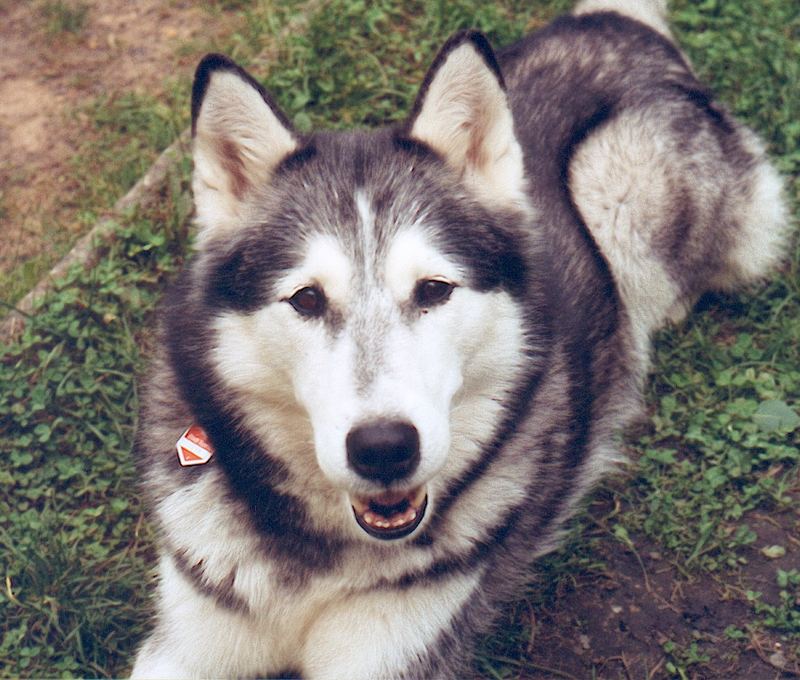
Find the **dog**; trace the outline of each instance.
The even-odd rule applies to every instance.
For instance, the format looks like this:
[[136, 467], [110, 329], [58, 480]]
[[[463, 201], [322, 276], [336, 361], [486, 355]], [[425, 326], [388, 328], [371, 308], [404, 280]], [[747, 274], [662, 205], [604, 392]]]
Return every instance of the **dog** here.
[[649, 338], [656, 329], [683, 318], [701, 293], [756, 283], [780, 263], [789, 232], [781, 182], [757, 136], [717, 105], [671, 37], [662, 0], [583, 0], [572, 13], [495, 54], [483, 35], [469, 31], [452, 36], [434, 60], [405, 123], [372, 131], [298, 133], [257, 81], [224, 56], [208, 55], [196, 69], [192, 105], [197, 252], [164, 298], [160, 342], [146, 385], [135, 447], [152, 519], [159, 531], [157, 618], [135, 661], [133, 677], [226, 677], [291, 675], [312, 678], [452, 678], [470, 675], [473, 646], [489, 631], [502, 603], [521, 591], [533, 560], [557, 546], [567, 520], [596, 481], [619, 464], [618, 433], [641, 412], [641, 388], [648, 368]]

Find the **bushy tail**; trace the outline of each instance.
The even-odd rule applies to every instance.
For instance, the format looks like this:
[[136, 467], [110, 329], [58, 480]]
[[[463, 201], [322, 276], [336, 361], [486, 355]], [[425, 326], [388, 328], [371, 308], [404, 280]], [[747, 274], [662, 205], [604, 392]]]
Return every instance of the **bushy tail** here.
[[666, 18], [667, 12], [667, 0], [581, 0], [576, 6], [573, 13], [577, 15], [606, 11], [613, 11], [636, 20], [647, 25], [667, 37], [672, 38]]

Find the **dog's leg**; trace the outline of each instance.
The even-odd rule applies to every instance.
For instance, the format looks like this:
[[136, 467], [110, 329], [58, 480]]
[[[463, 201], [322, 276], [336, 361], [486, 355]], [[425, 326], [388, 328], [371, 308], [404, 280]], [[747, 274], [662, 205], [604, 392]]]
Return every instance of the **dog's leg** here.
[[147, 639], [139, 651], [130, 677], [136, 679], [154, 678], [172, 678], [191, 677], [192, 673], [179, 662], [168, 645], [167, 639], [163, 638], [157, 633]]
[[259, 629], [246, 613], [226, 610], [212, 597], [199, 592], [174, 565], [171, 558], [164, 556], [160, 564], [160, 587], [159, 608], [156, 627], [139, 651], [132, 673], [133, 678], [253, 677], [272, 668], [269, 657], [269, 644], [259, 633]]
[[730, 289], [761, 279], [779, 264], [784, 253], [788, 230], [780, 177], [770, 165], [756, 136], [718, 110], [714, 115], [704, 113], [697, 105], [665, 91], [664, 102], [621, 112], [592, 135], [577, 149], [570, 166], [570, 189], [578, 209], [611, 266], [632, 323], [635, 340], [642, 357], [646, 359], [649, 335], [668, 321], [681, 321], [699, 295], [709, 290]]
[[677, 154], [671, 153], [662, 133], [663, 121], [647, 112], [633, 111], [619, 115], [592, 135], [577, 149], [570, 167], [570, 189], [576, 206], [610, 265], [631, 321], [635, 345], [646, 369], [649, 350], [649, 338], [680, 306], [683, 291], [670, 266], [671, 262], [660, 254], [657, 245], [671, 226], [677, 201], [674, 195], [672, 174], [680, 175], [681, 168], [676, 162]]
[[[780, 264], [785, 254], [789, 232], [789, 220], [780, 176], [770, 164], [760, 139], [711, 100], [705, 88], [693, 79], [687, 58], [664, 60], [662, 73], [648, 76], [649, 98], [625, 97], [605, 124], [598, 126], [577, 149], [570, 162], [569, 183], [574, 203], [610, 264], [632, 323], [635, 342], [643, 359], [647, 356], [649, 335], [669, 321], [680, 322], [700, 295], [710, 290], [729, 290], [763, 279]], [[670, 39], [664, 0], [581, 0], [573, 11], [577, 15], [601, 11], [614, 11], [644, 23]], [[613, 60], [615, 51], [611, 47], [606, 58]]]
[[[423, 587], [414, 585], [406, 590], [378, 591], [356, 595], [328, 606], [309, 629], [303, 652], [303, 677], [319, 680], [344, 678], [369, 680], [407, 678], [456, 678], [464, 668], [464, 654], [458, 654], [459, 636], [453, 634], [453, 628], [464, 608], [475, 599], [473, 594], [479, 580], [477, 574], [451, 578]], [[447, 646], [447, 653], [437, 651], [439, 646]]]

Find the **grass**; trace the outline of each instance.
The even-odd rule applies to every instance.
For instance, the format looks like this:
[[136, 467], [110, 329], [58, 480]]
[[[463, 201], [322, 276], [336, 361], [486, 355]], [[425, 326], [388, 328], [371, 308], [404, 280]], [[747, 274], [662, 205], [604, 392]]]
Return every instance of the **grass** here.
[[[797, 411], [800, 404], [800, 254], [795, 246], [790, 265], [771, 284], [753, 293], [710, 299], [685, 325], [659, 334], [648, 393], [649, 421], [624, 442], [635, 463], [622, 479], [610, 481], [589, 504], [564, 549], [537, 564], [529, 592], [511, 606], [497, 633], [485, 642], [475, 667], [485, 677], [516, 677], [520, 674], [575, 677], [528, 651], [544, 630], [564, 646], [592, 625], [586, 614], [558, 609], [571, 592], [589, 595], [616, 578], [615, 555], [626, 554], [644, 567], [654, 552], [682, 584], [707, 583], [741, 604], [740, 616], [716, 645], [701, 630], [667, 637], [654, 646], [661, 659], [656, 677], [708, 677], [723, 651], [743, 660], [755, 645], [779, 642], [787, 658], [800, 651], [800, 576], [779, 554], [797, 557], [800, 532]], [[129, 668], [131, 654], [146, 625], [153, 540], [136, 490], [130, 449], [138, 405], [134, 376], [141, 368], [148, 327], [165, 281], [176, 272], [189, 245], [188, 166], [173, 179], [163, 204], [149, 213], [126, 216], [97, 268], [72, 274], [36, 313], [21, 340], [5, 349], [0, 362], [0, 481], [6, 491], [0, 499], [0, 676], [122, 676]], [[226, 2], [244, 17], [225, 49], [261, 77], [299, 128], [370, 125], [404, 116], [436, 48], [453, 30], [476, 25], [497, 44], [507, 43], [570, 5], [566, 2], [440, 3], [332, 0], [323, 4]], [[681, 42], [724, 101], [765, 135], [787, 180], [795, 214], [800, 200], [800, 21], [788, 2], [769, 0], [762, 2], [673, 2], [673, 20]], [[189, 83], [178, 83], [175, 98], [161, 101], [130, 95], [94, 102], [87, 109], [100, 131], [82, 157], [100, 157], [101, 176], [78, 203], [87, 220], [121, 193], [185, 124]]]
[[80, 195], [73, 200], [82, 220], [88, 224], [97, 219], [97, 207], [111, 205], [145, 173], [160, 152], [171, 144], [188, 125], [190, 81], [186, 78], [170, 80], [163, 89], [171, 94], [159, 98], [132, 92], [103, 96], [89, 103], [81, 112], [92, 121], [93, 133], [81, 146], [71, 165], [78, 176], [91, 178], [91, 182], [86, 182]]
[[138, 402], [131, 377], [140, 366], [135, 330], [143, 325], [159, 294], [162, 277], [174, 270], [185, 242], [185, 213], [175, 212], [174, 231], [139, 217], [119, 233], [122, 239], [91, 272], [74, 274], [26, 331], [19, 345], [9, 348], [0, 367], [2, 428], [2, 448], [6, 452], [0, 477], [8, 490], [0, 504], [0, 544], [4, 558], [3, 635], [0, 645], [0, 667], [4, 675], [49, 676], [56, 674], [85, 676], [120, 675], [142, 612], [146, 611], [145, 576], [149, 533], [141, 524], [141, 512], [132, 476], [130, 444]]

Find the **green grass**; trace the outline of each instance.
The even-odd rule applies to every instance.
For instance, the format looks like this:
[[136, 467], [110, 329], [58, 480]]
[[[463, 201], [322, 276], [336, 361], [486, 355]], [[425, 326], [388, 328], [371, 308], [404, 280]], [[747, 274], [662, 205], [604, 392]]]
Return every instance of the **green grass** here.
[[132, 377], [141, 366], [139, 345], [143, 328], [159, 296], [164, 277], [176, 270], [186, 246], [186, 185], [177, 181], [171, 189], [175, 207], [168, 215], [132, 218], [119, 232], [120, 238], [90, 272], [74, 272], [27, 328], [20, 342], [7, 348], [0, 367], [0, 447], [4, 451], [0, 479], [6, 491], [0, 503], [0, 545], [4, 568], [1, 607], [0, 675], [77, 676], [118, 675], [123, 673], [132, 638], [141, 630], [142, 613], [147, 611], [146, 559], [151, 541], [134, 484], [130, 446], [138, 405]]
[[96, 217], [93, 212], [99, 206], [111, 205], [145, 173], [160, 152], [171, 144], [188, 125], [189, 96], [191, 84], [189, 78], [169, 80], [163, 89], [171, 94], [160, 99], [132, 92], [99, 97], [87, 105], [82, 112], [92, 121], [94, 135], [82, 144], [73, 162], [74, 170], [79, 176], [89, 178], [76, 202], [76, 207], [81, 211], [84, 221], [88, 222]]
[[[153, 542], [137, 492], [130, 449], [138, 405], [134, 374], [140, 370], [152, 315], [165, 281], [178, 269], [188, 246], [188, 167], [183, 167], [157, 211], [121, 219], [118, 237], [92, 272], [74, 272], [36, 313], [23, 338], [0, 357], [0, 527], [0, 676], [122, 676], [129, 668], [131, 652], [146, 626]], [[510, 607], [505, 625], [485, 643], [475, 666], [484, 677], [514, 677], [538, 664], [526, 656], [535, 612], [552, 611], [569, 590], [588, 588], [609, 577], [609, 552], [658, 550], [682, 578], [735, 587], [749, 614], [730, 628], [726, 639], [743, 655], [756, 635], [781, 641], [788, 653], [800, 647], [800, 625], [796, 605], [800, 584], [796, 569], [778, 567], [760, 587], [741, 580], [760, 545], [756, 516], [784, 516], [800, 498], [797, 410], [800, 405], [800, 254], [795, 246], [789, 267], [769, 285], [752, 293], [715, 299], [683, 326], [659, 334], [647, 398], [651, 418], [624, 443], [635, 462], [625, 479], [609, 482], [579, 521], [565, 548], [540, 562], [525, 597]], [[299, 128], [371, 125], [404, 116], [437, 46], [458, 28], [479, 27], [497, 44], [507, 43], [570, 5], [564, 2], [424, 2], [334, 0], [307, 11], [302, 3], [225, 3], [246, 15], [240, 30], [223, 48], [261, 77]], [[765, 135], [785, 175], [796, 215], [800, 195], [800, 21], [788, 2], [674, 2], [674, 23], [684, 47], [724, 101]], [[97, 157], [102, 171], [78, 205], [88, 221], [128, 187], [186, 123], [189, 82], [171, 87], [175, 97], [161, 102], [129, 94], [88, 104], [100, 134], [83, 158]], [[663, 677], [690, 677], [714, 659], [701, 639], [667, 639], [662, 642]], [[795, 549], [800, 519], [786, 526], [785, 549]]]
[[773, 423], [768, 417], [771, 411], [795, 414], [785, 401], [795, 403], [800, 392], [800, 358], [794, 339], [800, 336], [800, 301], [777, 284], [763, 296], [747, 304], [738, 315], [711, 313], [694, 318], [686, 327], [659, 337], [656, 365], [673, 369], [655, 374], [650, 389], [651, 402], [656, 404], [652, 431], [635, 442], [641, 454], [635, 488], [636, 499], [645, 509], [631, 524], [681, 556], [684, 564], [710, 570], [738, 564], [737, 547], [751, 543], [756, 537], [748, 528], [745, 515], [756, 507], [777, 510], [794, 502], [787, 492], [797, 484], [796, 471], [800, 456], [794, 432], [799, 424], [795, 416]]

